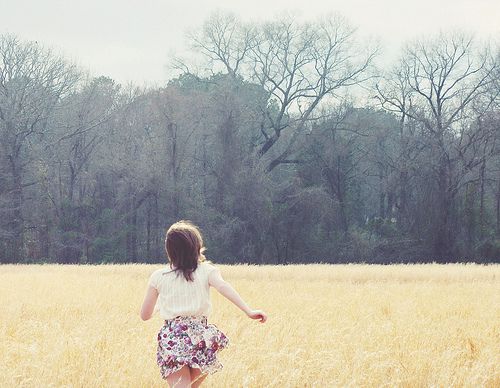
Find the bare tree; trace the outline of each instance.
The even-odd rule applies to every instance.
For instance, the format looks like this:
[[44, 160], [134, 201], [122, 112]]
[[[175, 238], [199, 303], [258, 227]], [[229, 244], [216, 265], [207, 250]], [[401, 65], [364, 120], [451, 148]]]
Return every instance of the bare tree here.
[[192, 41], [194, 50], [199, 50], [208, 58], [210, 68], [217, 62], [222, 64], [226, 72], [234, 77], [239, 74], [250, 50], [255, 43], [255, 27], [246, 24], [242, 24], [234, 14], [228, 13], [223, 13], [219, 11], [213, 13], [204, 23], [200, 32], [189, 34], [189, 39]]
[[24, 218], [22, 212], [24, 188], [32, 183], [23, 181], [26, 167], [33, 161], [30, 152], [30, 144], [43, 138], [48, 129], [47, 124], [57, 106], [59, 100], [70, 92], [79, 80], [79, 73], [74, 65], [35, 42], [22, 42], [14, 36], [4, 34], [0, 39], [0, 114], [1, 160], [7, 163], [7, 176], [1, 192], [10, 198], [8, 209], [4, 211], [4, 226], [7, 237], [3, 251], [14, 260], [22, 254], [24, 243]]
[[94, 180], [90, 173], [95, 155], [103, 141], [110, 135], [112, 117], [118, 113], [119, 103], [118, 94], [121, 87], [105, 76], [86, 80], [78, 90], [61, 100], [62, 109], [50, 122], [52, 129], [47, 141], [40, 153], [40, 157], [54, 174], [52, 178], [46, 175], [41, 176], [42, 191], [49, 199], [53, 206], [53, 211], [63, 233], [60, 242], [60, 255], [71, 263], [88, 256], [90, 241], [90, 224], [86, 205], [93, 196]]
[[477, 108], [484, 112], [489, 109], [489, 104], [474, 104], [486, 95], [489, 85], [493, 82], [492, 78], [496, 65], [491, 59], [491, 54], [487, 48], [481, 51], [476, 48], [472, 36], [457, 34], [442, 34], [430, 40], [418, 40], [406, 46], [399, 65], [383, 85], [377, 85], [378, 97], [383, 107], [390, 111], [400, 113], [402, 122], [409, 119], [419, 124], [428, 142], [429, 151], [433, 157], [429, 161], [434, 174], [437, 190], [437, 200], [436, 229], [434, 245], [435, 252], [442, 257], [451, 255], [453, 240], [451, 225], [453, 201], [460, 188], [464, 186], [470, 177], [468, 173], [476, 166], [481, 163], [477, 156], [478, 145], [486, 142], [491, 133], [480, 129], [471, 130], [471, 123], [478, 114]]
[[240, 23], [232, 16], [218, 16], [207, 21], [202, 37], [197, 38], [198, 45], [211, 61], [218, 61], [224, 64], [228, 73], [235, 74], [239, 71], [241, 76], [260, 85], [268, 95], [261, 103], [262, 118], [260, 123], [261, 137], [258, 153], [261, 157], [267, 154], [280, 138], [284, 130], [294, 130], [288, 141], [269, 161], [268, 168], [269, 172], [280, 164], [298, 162], [291, 157], [295, 151], [296, 140], [303, 133], [308, 123], [319, 118], [318, 112], [321, 102], [330, 97], [334, 97], [343, 88], [358, 84], [369, 78], [368, 70], [377, 52], [376, 48], [361, 54], [358, 50], [355, 39], [355, 29], [350, 26], [344, 18], [336, 15], [324, 18], [315, 23], [300, 23], [289, 16], [275, 21], [257, 25], [252, 28], [245, 26], [239, 29]]

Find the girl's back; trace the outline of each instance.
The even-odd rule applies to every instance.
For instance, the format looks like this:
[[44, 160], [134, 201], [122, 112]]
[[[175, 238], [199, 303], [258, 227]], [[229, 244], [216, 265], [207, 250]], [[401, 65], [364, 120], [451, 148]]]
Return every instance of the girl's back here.
[[193, 281], [186, 280], [182, 274], [169, 268], [163, 268], [156, 271], [150, 276], [149, 284], [158, 290], [158, 300], [157, 305], [159, 309], [160, 316], [164, 319], [171, 319], [180, 316], [208, 316], [211, 311], [211, 306], [209, 288], [209, 275], [216, 267], [207, 262], [200, 262], [195, 270], [192, 274]]

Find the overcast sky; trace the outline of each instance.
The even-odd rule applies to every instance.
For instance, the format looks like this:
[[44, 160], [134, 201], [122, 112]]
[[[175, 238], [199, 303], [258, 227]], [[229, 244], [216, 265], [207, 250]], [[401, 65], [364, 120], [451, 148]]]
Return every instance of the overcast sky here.
[[171, 56], [182, 52], [186, 44], [185, 35], [188, 30], [199, 27], [213, 10], [232, 11], [245, 20], [271, 19], [276, 13], [292, 11], [304, 18], [313, 19], [328, 12], [339, 12], [358, 28], [360, 35], [372, 35], [379, 37], [384, 46], [386, 58], [392, 56], [406, 39], [445, 30], [458, 28], [474, 33], [481, 38], [500, 39], [500, 0], [377, 0], [252, 0], [248, 1], [232, 0], [180, 0], [174, 1], [158, 0], [0, 0], [0, 33], [12, 33], [24, 39], [36, 40], [59, 51], [96, 75], [107, 75], [122, 83], [132, 81], [141, 85], [161, 84], [172, 75], [168, 68]]

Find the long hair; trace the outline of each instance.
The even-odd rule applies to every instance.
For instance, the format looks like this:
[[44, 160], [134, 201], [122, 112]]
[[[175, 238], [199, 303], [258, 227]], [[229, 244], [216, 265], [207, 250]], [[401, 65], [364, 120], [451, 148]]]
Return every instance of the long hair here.
[[179, 274], [181, 271], [186, 280], [193, 281], [193, 272], [197, 269], [198, 263], [204, 259], [203, 253], [205, 249], [202, 235], [198, 227], [188, 220], [182, 220], [171, 225], [166, 234], [165, 245], [166, 252], [169, 260], [171, 268], [175, 267], [174, 271]]

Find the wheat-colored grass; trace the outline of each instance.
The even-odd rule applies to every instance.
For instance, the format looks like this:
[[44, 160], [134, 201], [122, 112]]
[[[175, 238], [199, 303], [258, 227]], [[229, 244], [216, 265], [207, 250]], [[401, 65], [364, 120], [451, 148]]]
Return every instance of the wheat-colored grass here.
[[[232, 344], [219, 355], [225, 369], [206, 379], [207, 387], [483, 387], [500, 387], [500, 265], [434, 265], [370, 265], [220, 266], [223, 274], [252, 306], [268, 311], [269, 320], [265, 325], [252, 321], [219, 295], [213, 292], [213, 312], [209, 319], [228, 335]], [[131, 264], [98, 266], [6, 265], [0, 267], [0, 387], [165, 387], [156, 364], [156, 335], [162, 323], [158, 313], [148, 322], [140, 321], [139, 312], [149, 275], [162, 265]]]

